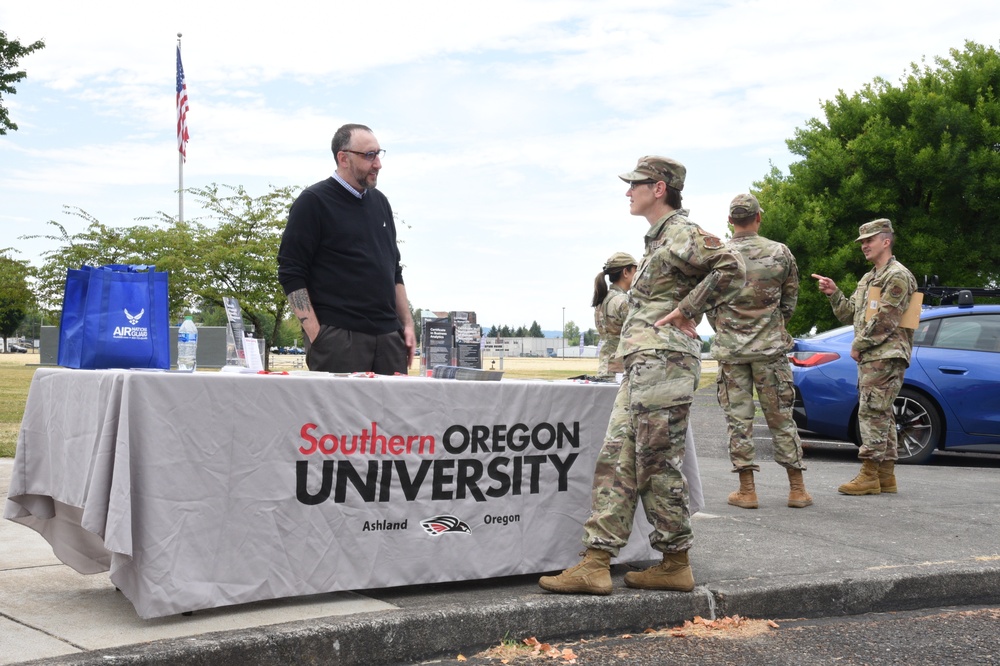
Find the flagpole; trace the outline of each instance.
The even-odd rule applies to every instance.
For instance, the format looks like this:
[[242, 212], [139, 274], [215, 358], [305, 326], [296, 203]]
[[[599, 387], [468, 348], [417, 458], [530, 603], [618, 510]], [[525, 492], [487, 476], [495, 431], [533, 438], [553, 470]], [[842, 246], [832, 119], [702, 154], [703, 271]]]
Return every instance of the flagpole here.
[[[179, 149], [178, 154], [178, 184], [178, 221], [183, 223], [184, 219], [184, 195], [183, 175], [184, 155]], [[177, 33], [177, 43], [178, 55], [180, 52], [182, 33]]]

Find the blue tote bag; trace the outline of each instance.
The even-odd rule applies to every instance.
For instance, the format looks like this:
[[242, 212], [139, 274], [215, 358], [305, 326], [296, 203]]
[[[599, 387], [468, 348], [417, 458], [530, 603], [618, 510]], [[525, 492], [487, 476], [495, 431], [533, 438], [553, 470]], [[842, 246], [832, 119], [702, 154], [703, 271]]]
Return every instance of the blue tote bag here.
[[68, 269], [60, 325], [57, 363], [64, 367], [94, 369], [117, 368], [170, 368], [167, 272], [156, 271], [154, 266], [132, 265], [107, 265], [99, 267], [83, 266], [80, 270]]

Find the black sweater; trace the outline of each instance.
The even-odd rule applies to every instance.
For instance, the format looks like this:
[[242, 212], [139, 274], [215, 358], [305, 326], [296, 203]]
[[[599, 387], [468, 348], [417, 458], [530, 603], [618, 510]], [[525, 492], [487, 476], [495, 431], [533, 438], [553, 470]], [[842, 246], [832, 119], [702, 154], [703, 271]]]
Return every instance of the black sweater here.
[[304, 189], [292, 205], [278, 253], [278, 277], [286, 295], [299, 289], [306, 288], [320, 324], [376, 335], [401, 329], [396, 310], [395, 284], [403, 282], [393, 216], [387, 198], [376, 189], [369, 189], [362, 199], [357, 198], [332, 177]]

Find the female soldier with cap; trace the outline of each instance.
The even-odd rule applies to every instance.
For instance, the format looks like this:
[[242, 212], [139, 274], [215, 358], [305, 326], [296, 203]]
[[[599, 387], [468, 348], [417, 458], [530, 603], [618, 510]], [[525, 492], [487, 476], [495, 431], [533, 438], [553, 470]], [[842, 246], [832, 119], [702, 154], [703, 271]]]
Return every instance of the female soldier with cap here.
[[[623, 361], [617, 353], [622, 327], [629, 309], [628, 292], [638, 264], [631, 255], [623, 252], [616, 252], [607, 261], [602, 270], [595, 278], [592, 306], [595, 310], [595, 324], [602, 343], [599, 355], [598, 377], [609, 378], [623, 371]], [[605, 281], [605, 276], [610, 282], [610, 289]]]
[[626, 573], [625, 582], [630, 588], [689, 591], [696, 587], [688, 556], [693, 538], [690, 521], [689, 486], [683, 474], [690, 408], [700, 376], [701, 342], [695, 330], [703, 314], [737, 295], [745, 280], [745, 266], [739, 254], [689, 220], [680, 202], [686, 171], [682, 163], [660, 156], [641, 157], [635, 169], [618, 177], [629, 184], [630, 214], [646, 218], [645, 250], [630, 292], [631, 307], [622, 330], [620, 344], [625, 371], [594, 472], [591, 513], [584, 525], [585, 559], [557, 576], [542, 576], [538, 583], [545, 590], [561, 593], [611, 594], [610, 562], [628, 542], [639, 501], [653, 529], [649, 536], [651, 546], [662, 553], [662, 562], [644, 571]]

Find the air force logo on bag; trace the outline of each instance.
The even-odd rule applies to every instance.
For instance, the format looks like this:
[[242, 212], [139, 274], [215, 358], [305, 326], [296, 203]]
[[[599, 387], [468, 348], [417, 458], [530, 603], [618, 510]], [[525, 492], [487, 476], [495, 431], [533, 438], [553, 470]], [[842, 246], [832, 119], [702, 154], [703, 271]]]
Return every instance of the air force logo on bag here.
[[123, 340], [144, 340], [148, 338], [149, 332], [147, 327], [137, 325], [145, 313], [145, 308], [139, 310], [138, 314], [132, 315], [127, 308], [122, 311], [131, 326], [115, 326], [113, 333], [113, 338]]

